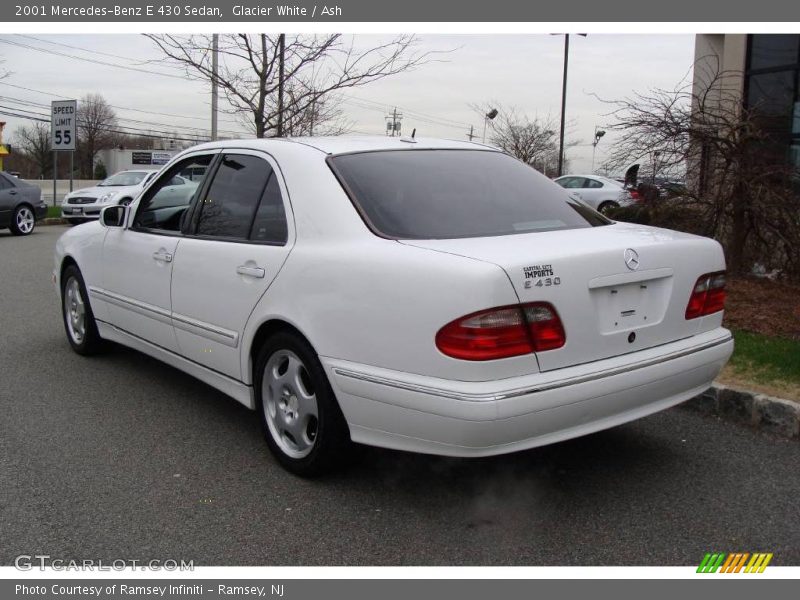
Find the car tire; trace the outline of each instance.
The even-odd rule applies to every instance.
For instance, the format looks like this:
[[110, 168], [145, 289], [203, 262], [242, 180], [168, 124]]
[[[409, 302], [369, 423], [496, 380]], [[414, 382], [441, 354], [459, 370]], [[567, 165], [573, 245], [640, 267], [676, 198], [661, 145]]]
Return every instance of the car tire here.
[[74, 265], [70, 265], [64, 270], [61, 280], [62, 316], [68, 341], [75, 352], [86, 356], [98, 353], [102, 348], [102, 339], [99, 335], [84, 282], [79, 269]]
[[16, 207], [13, 214], [9, 227], [12, 234], [16, 236], [26, 236], [33, 232], [35, 225], [35, 214], [33, 210], [30, 206], [24, 204]]
[[615, 202], [611, 201], [602, 202], [598, 208], [598, 211], [603, 214], [608, 214], [609, 211], [619, 208], [619, 204]]
[[317, 354], [305, 340], [295, 333], [284, 331], [271, 336], [260, 349], [255, 365], [255, 383], [256, 404], [265, 437], [271, 452], [286, 470], [303, 477], [318, 476], [334, 470], [347, 462], [352, 446], [348, 427]]

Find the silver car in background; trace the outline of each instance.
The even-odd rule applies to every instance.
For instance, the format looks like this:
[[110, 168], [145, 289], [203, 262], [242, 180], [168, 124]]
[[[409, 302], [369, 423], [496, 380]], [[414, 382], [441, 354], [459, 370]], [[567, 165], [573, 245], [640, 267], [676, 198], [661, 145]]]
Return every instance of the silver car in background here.
[[95, 186], [74, 191], [66, 195], [62, 203], [62, 217], [72, 225], [99, 218], [101, 208], [110, 205], [129, 205], [133, 200], [157, 172], [157, 170], [136, 169], [117, 172]]
[[566, 189], [599, 212], [605, 213], [609, 210], [633, 204], [636, 200], [632, 193], [624, 188], [623, 184], [607, 177], [596, 175], [571, 174], [554, 179], [555, 183]]

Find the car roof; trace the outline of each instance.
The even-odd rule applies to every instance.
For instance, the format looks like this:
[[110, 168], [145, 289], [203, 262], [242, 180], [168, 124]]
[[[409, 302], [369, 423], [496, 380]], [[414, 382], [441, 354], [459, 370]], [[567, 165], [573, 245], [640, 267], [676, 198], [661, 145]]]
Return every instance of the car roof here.
[[260, 149], [265, 150], [274, 149], [276, 145], [285, 144], [298, 144], [310, 147], [326, 154], [341, 154], [346, 153], [388, 150], [429, 149], [464, 149], [500, 151], [496, 148], [488, 145], [473, 142], [433, 138], [420, 138], [377, 136], [346, 136], [273, 138], [226, 140], [207, 143], [192, 147], [191, 150], [234, 147]]
[[620, 183], [613, 179], [603, 175], [593, 174], [584, 174], [576, 173], [574, 174], [568, 174], [561, 176], [555, 179], [561, 179], [569, 177], [577, 177], [594, 179], [607, 182], [616, 183]]

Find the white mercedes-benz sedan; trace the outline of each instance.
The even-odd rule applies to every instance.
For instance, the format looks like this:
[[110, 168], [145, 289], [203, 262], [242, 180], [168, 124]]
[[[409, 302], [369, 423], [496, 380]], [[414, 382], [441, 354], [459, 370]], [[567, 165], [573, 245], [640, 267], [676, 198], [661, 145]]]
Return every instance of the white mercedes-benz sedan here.
[[[719, 243], [703, 237], [609, 220], [533, 169], [495, 149], [472, 143], [424, 139], [343, 137], [225, 141], [196, 146], [176, 156], [130, 205], [104, 208], [100, 220], [66, 232], [57, 242], [53, 278], [60, 298], [67, 338], [78, 354], [93, 354], [108, 340], [129, 346], [189, 373], [258, 412], [269, 448], [288, 470], [304, 475], [319, 473], [343, 459], [352, 442], [417, 452], [466, 457], [507, 453], [576, 437], [643, 417], [689, 399], [707, 389], [732, 354], [732, 336], [721, 324], [725, 294], [724, 256]], [[183, 171], [201, 174], [192, 195], [175, 195], [171, 180]]]

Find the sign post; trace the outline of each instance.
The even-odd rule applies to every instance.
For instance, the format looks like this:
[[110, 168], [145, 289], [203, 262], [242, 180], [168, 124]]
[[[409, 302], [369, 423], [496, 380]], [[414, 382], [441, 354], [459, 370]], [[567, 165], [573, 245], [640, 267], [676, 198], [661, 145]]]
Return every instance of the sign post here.
[[51, 140], [54, 153], [53, 194], [53, 205], [56, 206], [57, 158], [58, 151], [70, 151], [70, 191], [72, 191], [72, 173], [73, 155], [76, 147], [77, 127], [77, 100], [51, 101]]

